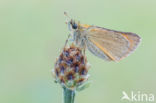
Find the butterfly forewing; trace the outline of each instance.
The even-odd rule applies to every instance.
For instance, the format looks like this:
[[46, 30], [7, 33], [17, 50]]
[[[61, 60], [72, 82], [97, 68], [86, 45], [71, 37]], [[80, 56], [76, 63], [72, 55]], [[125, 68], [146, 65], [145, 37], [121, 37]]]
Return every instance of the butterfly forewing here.
[[[127, 56], [131, 51], [135, 51], [134, 50], [140, 41], [140, 37], [135, 34], [131, 33], [115, 31], [99, 27], [93, 26], [91, 27], [89, 27], [87, 31], [87, 38], [89, 42], [91, 42], [97, 47], [107, 56], [112, 60], [114, 61], [118, 61], [122, 59], [122, 58]], [[96, 53], [95, 51], [94, 53]]]

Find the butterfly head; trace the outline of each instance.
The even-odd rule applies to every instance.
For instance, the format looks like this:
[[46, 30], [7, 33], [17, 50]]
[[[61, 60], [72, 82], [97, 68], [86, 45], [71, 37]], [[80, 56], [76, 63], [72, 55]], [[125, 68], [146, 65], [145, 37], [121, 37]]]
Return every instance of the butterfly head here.
[[68, 23], [68, 27], [70, 31], [76, 31], [78, 29], [78, 25], [75, 21], [71, 19]]
[[67, 20], [66, 24], [68, 24], [68, 27], [70, 31], [76, 31], [78, 28], [78, 23], [77, 23], [72, 19], [68, 16], [67, 12], [64, 12], [64, 14], [67, 18]]

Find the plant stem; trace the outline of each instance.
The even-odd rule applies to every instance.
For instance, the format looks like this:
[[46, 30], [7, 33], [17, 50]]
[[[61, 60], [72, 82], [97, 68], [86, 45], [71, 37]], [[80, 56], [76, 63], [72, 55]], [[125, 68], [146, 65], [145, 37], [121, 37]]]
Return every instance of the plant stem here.
[[64, 87], [63, 90], [64, 94], [63, 92], [64, 98], [64, 103], [74, 103], [75, 91], [73, 90], [67, 89], [69, 88]]

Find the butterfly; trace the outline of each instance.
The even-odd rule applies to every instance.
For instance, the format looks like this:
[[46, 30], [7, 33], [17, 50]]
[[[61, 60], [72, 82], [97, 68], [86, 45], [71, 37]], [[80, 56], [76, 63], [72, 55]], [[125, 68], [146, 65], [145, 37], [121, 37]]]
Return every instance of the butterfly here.
[[[72, 37], [72, 41], [73, 39], [75, 45], [84, 49], [86, 48], [94, 55], [107, 61], [119, 61], [124, 58], [126, 57], [134, 51], [137, 47], [141, 40], [141, 39], [137, 34], [130, 32], [124, 32], [108, 29], [102, 27], [94, 26], [95, 25], [80, 24], [80, 22], [77, 23], [73, 20], [71, 19], [67, 22], [70, 33], [71, 31], [70, 36]], [[68, 16], [66, 12], [64, 13], [67, 17]]]

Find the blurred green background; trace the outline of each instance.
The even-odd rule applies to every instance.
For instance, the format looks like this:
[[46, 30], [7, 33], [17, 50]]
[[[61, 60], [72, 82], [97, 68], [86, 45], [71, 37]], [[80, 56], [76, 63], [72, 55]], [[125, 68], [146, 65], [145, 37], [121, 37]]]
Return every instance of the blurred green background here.
[[88, 60], [91, 64], [91, 68], [89, 72], [92, 83], [89, 88], [76, 94], [76, 103], [118, 103], [125, 102], [120, 100], [122, 96], [122, 91], [129, 93], [132, 91], [141, 91], [141, 93], [152, 93], [156, 95], [156, 0], [0, 0], [0, 103], [62, 103], [62, 90], [58, 83], [56, 85], [50, 71], [54, 67], [54, 63], [60, 52], [60, 50], [63, 46], [69, 32], [67, 27], [63, 13], [65, 10], [73, 18], [80, 21], [85, 24], [92, 24], [107, 28], [116, 30], [133, 32], [139, 34], [142, 38], [141, 44], [133, 54], [118, 63], [112, 62], [106, 62], [94, 56], [89, 52], [87, 51]]

